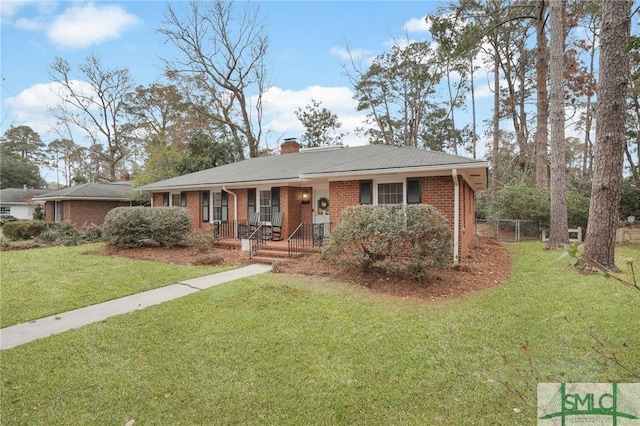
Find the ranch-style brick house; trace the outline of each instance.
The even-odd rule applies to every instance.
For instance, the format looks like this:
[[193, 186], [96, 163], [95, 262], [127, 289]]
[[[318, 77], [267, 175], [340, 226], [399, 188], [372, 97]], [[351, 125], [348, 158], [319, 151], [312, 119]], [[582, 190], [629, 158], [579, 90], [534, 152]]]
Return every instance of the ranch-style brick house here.
[[49, 192], [32, 200], [44, 203], [46, 220], [53, 222], [71, 221], [78, 227], [103, 224], [106, 215], [112, 208], [135, 205], [132, 200], [133, 189], [131, 181], [121, 181], [117, 182], [91, 182]]
[[193, 218], [193, 226], [215, 234], [223, 229], [233, 237], [238, 238], [243, 226], [258, 214], [260, 223], [270, 227], [272, 218], [282, 217], [281, 234], [284, 240], [305, 226], [312, 226], [315, 233], [328, 234], [332, 226], [340, 220], [342, 211], [349, 206], [364, 204], [389, 204], [402, 205], [423, 203], [433, 205], [448, 219], [454, 235], [454, 262], [467, 253], [474, 231], [475, 191], [487, 188], [488, 162], [422, 149], [374, 145], [351, 147], [334, 146], [301, 150], [295, 139], [287, 139], [281, 146], [281, 155], [254, 158], [145, 185], [136, 189], [152, 192], [152, 206], [180, 206], [189, 210]]

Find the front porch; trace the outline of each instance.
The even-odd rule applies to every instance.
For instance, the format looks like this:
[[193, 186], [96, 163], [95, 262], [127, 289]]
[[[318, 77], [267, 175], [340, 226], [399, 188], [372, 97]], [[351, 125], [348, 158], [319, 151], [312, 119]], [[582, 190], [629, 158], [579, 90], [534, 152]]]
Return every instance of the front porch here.
[[251, 225], [249, 220], [218, 222], [213, 223], [213, 232], [214, 244], [217, 246], [247, 251], [250, 259], [258, 262], [260, 257], [269, 260], [287, 258], [295, 258], [305, 253], [320, 253], [334, 225], [330, 223], [312, 224], [300, 223], [290, 235], [283, 234], [279, 240], [273, 240], [273, 231], [268, 228], [272, 225], [263, 224]]

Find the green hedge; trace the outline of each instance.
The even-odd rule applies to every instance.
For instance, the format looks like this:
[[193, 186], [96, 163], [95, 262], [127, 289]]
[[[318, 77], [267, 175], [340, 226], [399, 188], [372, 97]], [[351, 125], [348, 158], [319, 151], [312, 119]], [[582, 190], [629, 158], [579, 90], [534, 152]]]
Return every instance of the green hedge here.
[[[537, 222], [544, 228], [548, 228], [550, 224], [550, 197], [549, 188], [540, 188], [523, 184], [500, 187], [495, 201], [489, 200], [486, 196], [479, 198], [476, 211], [484, 215], [484, 218], [491, 220], [510, 219], [530, 220]], [[568, 189], [566, 198], [569, 228], [582, 227], [585, 231], [587, 225], [590, 199], [574, 190]]]
[[20, 221], [8, 222], [3, 225], [3, 235], [10, 240], [28, 240], [37, 237], [44, 231], [50, 228], [54, 224], [49, 222], [40, 220], [22, 220]]
[[141, 247], [146, 239], [151, 240], [168, 247], [179, 245], [187, 239], [191, 230], [191, 217], [187, 210], [176, 207], [159, 207], [155, 208], [145, 207], [120, 207], [112, 210], [107, 214], [103, 227], [103, 235], [106, 242], [119, 247]]
[[427, 273], [429, 268], [444, 268], [452, 262], [453, 256], [452, 234], [446, 218], [431, 205], [410, 205], [405, 207], [395, 206], [356, 206], [345, 209], [342, 215], [342, 221], [331, 234], [328, 245], [324, 252], [325, 258], [337, 264], [349, 267], [359, 267], [364, 270], [374, 267], [380, 268], [388, 273], [407, 275], [417, 279], [423, 278]]

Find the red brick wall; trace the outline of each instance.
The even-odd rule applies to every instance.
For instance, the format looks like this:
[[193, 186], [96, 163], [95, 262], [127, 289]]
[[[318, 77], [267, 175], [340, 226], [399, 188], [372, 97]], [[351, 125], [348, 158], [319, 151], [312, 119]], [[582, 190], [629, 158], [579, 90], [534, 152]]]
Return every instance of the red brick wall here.
[[[103, 225], [105, 216], [108, 212], [114, 208], [121, 206], [121, 203], [117, 201], [97, 201], [75, 200], [62, 200], [63, 220], [68, 220], [74, 223], [78, 228], [83, 228], [93, 224], [98, 225]], [[55, 201], [47, 201], [45, 204], [45, 210], [46, 220], [51, 221], [55, 221], [54, 211], [55, 207]]]
[[291, 187], [280, 187], [280, 210], [284, 212], [282, 234], [283, 239], [286, 239], [295, 229], [301, 222], [301, 210], [302, 192], [301, 188]]
[[54, 215], [54, 208], [55, 202], [53, 201], [46, 201], [45, 204], [44, 208], [45, 212], [45, 219], [48, 221], [52, 222], [55, 220]]
[[[237, 195], [238, 199], [238, 213], [237, 220], [247, 220], [248, 216], [248, 189], [235, 189], [231, 192], [233, 192]], [[229, 215], [229, 218], [231, 221], [234, 216]], [[258, 194], [256, 190], [256, 197], [258, 197]], [[233, 199], [233, 196], [229, 197]]]
[[[438, 177], [424, 177], [420, 179], [422, 203], [433, 205], [437, 209], [446, 217], [453, 232], [454, 214], [454, 184], [452, 176], [440, 176]], [[464, 256], [468, 251], [473, 234], [474, 219], [475, 213], [474, 192], [460, 175], [459, 179], [460, 185], [459, 201], [460, 205], [459, 230], [459, 256]], [[342, 211], [347, 207], [359, 204], [359, 180], [354, 181], [338, 181], [330, 183], [331, 222], [336, 223], [340, 221]]]
[[163, 193], [154, 193], [153, 195], [153, 199], [152, 204], [154, 207], [162, 207], [163, 205]]
[[[311, 213], [311, 204], [301, 205], [303, 188], [294, 187], [280, 187], [280, 209], [285, 213], [282, 234], [284, 239], [291, 234], [301, 222], [303, 215], [308, 222], [304, 223], [311, 223], [312, 218]], [[202, 204], [201, 191], [189, 191], [187, 194], [187, 209], [191, 214], [193, 219], [192, 224], [194, 228], [203, 230], [207, 232], [212, 229], [211, 223], [202, 222]], [[237, 219], [241, 221], [248, 219], [248, 188], [241, 188], [230, 191], [237, 196], [237, 202], [238, 212]], [[233, 194], [228, 194], [228, 220], [233, 221], [235, 217], [235, 198]], [[162, 206], [162, 192], [153, 194], [153, 206]], [[308, 194], [311, 194], [311, 188], [305, 188]], [[256, 196], [260, 195], [257, 190]]]
[[[313, 222], [313, 189], [310, 187], [305, 187], [300, 189], [300, 220], [297, 224], [302, 223], [309, 224]], [[306, 204], [302, 204], [302, 193], [306, 193], [309, 201], [310, 202]]]
[[189, 191], [185, 193], [186, 197], [186, 210], [190, 213], [192, 221], [192, 227], [198, 227], [201, 223], [201, 208], [200, 191]]
[[453, 229], [454, 217], [454, 187], [453, 178], [450, 176], [440, 176], [438, 177], [433, 177], [421, 178], [421, 183], [422, 203], [429, 204], [433, 206], [445, 216], [449, 222], [452, 229]]
[[[282, 186], [280, 190], [280, 209], [285, 213], [283, 227], [283, 239], [291, 234], [300, 223], [313, 223], [313, 203], [302, 204], [302, 193], [307, 192], [311, 200], [313, 192], [311, 187], [300, 188]], [[454, 185], [452, 176], [421, 177], [421, 194], [423, 203], [432, 205], [446, 217], [453, 230], [454, 212]], [[475, 199], [473, 189], [459, 176], [460, 189], [459, 198], [460, 205], [459, 230], [459, 255], [464, 256], [468, 251], [471, 240], [474, 234]], [[329, 189], [331, 222], [336, 223], [340, 221], [342, 211], [347, 207], [359, 204], [359, 180], [329, 182]], [[194, 227], [209, 230], [210, 224], [202, 222], [201, 201], [201, 191], [187, 192], [187, 208], [194, 217]], [[247, 199], [248, 189], [241, 188], [231, 191], [237, 195], [238, 220], [247, 220]], [[230, 221], [234, 220], [234, 196], [229, 194], [228, 200]], [[162, 206], [162, 193], [156, 193], [153, 197], [155, 206]], [[50, 210], [47, 202], [46, 211], [49, 218]]]
[[340, 181], [330, 182], [329, 189], [330, 211], [331, 223], [339, 223], [341, 220], [341, 215], [343, 210], [350, 206], [359, 205], [359, 187], [360, 183], [359, 179], [354, 181]]

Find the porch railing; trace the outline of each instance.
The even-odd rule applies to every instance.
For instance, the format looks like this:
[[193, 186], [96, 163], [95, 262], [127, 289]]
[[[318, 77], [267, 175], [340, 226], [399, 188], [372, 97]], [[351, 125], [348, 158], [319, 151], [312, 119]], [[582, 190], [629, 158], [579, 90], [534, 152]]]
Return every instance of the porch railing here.
[[330, 223], [318, 224], [305, 224], [303, 223], [298, 226], [288, 239], [288, 256], [291, 258], [297, 257], [300, 253], [303, 247], [313, 246], [322, 247], [326, 239], [328, 239], [332, 226]]
[[240, 220], [238, 221], [228, 221], [222, 222], [218, 221], [214, 222], [213, 227], [213, 236], [216, 241], [222, 240], [235, 239], [248, 238], [248, 224], [247, 220]]
[[260, 225], [247, 237], [250, 242], [249, 255], [250, 260], [257, 255], [264, 241], [264, 225]]

